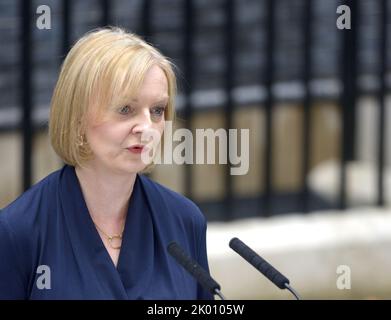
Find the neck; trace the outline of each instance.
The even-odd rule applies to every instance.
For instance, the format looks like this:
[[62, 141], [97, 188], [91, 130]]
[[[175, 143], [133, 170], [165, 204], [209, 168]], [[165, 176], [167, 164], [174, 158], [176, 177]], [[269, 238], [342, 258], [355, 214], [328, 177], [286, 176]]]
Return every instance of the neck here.
[[101, 168], [98, 168], [92, 164], [81, 167], [77, 166], [75, 169], [88, 210], [94, 222], [109, 232], [118, 232], [118, 229], [121, 229], [125, 221], [130, 197], [132, 193], [137, 173], [132, 173], [127, 175], [122, 174], [120, 175]]

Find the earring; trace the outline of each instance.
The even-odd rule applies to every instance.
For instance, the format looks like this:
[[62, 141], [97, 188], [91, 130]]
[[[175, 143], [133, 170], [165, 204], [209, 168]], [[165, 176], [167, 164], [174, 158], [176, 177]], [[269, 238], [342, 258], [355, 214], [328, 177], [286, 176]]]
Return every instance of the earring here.
[[80, 147], [87, 143], [86, 139], [85, 141], [85, 136], [83, 135], [78, 135], [77, 139], [76, 144], [77, 145]]

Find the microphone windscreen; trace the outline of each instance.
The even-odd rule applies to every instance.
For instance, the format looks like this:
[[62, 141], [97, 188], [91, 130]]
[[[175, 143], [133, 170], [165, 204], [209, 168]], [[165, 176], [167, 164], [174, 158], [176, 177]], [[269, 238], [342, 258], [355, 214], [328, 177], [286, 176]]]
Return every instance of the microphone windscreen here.
[[286, 289], [285, 284], [289, 284], [289, 280], [271, 265], [254, 251], [245, 244], [238, 238], [234, 238], [229, 242], [229, 246], [264, 275], [277, 286], [281, 289]]
[[181, 247], [175, 242], [171, 242], [167, 247], [167, 249], [171, 256], [173, 256], [180, 265], [192, 275], [193, 275], [200, 284], [208, 291], [213, 294], [217, 293], [215, 289], [220, 290], [220, 285], [200, 266], [197, 262], [187, 255]]

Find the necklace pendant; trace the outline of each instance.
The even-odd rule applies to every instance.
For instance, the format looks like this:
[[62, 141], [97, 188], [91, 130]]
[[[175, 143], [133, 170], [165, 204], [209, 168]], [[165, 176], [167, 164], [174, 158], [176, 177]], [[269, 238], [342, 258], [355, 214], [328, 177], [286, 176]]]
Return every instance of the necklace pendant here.
[[[121, 247], [122, 236], [120, 235], [114, 235], [109, 237], [108, 238], [109, 244], [112, 249], [114, 249], [119, 250]], [[113, 240], [114, 240], [117, 239], [117, 241], [114, 241], [120, 243], [118, 244], [119, 245], [113, 244]]]

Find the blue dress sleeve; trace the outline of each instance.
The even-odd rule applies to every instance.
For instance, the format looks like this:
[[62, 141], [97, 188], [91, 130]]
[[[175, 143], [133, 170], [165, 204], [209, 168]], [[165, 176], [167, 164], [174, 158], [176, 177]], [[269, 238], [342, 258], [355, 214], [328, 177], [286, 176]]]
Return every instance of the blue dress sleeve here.
[[0, 252], [1, 256], [0, 267], [0, 299], [14, 300], [19, 299], [26, 299], [25, 292], [25, 288], [22, 274], [20, 271], [21, 265], [18, 260], [18, 253], [17, 253], [12, 233], [6, 222], [3, 218], [0, 211]]

